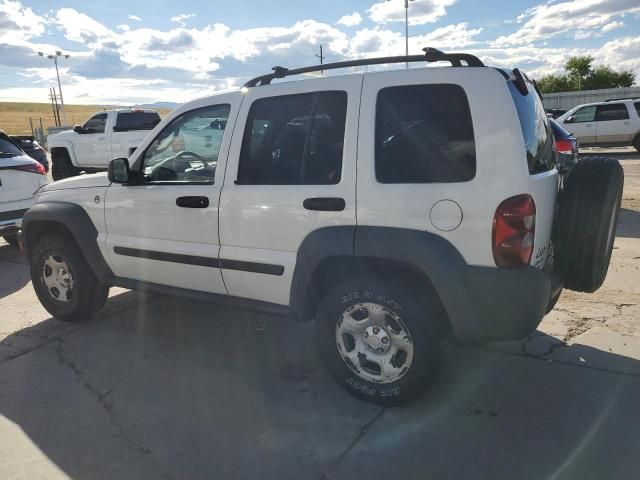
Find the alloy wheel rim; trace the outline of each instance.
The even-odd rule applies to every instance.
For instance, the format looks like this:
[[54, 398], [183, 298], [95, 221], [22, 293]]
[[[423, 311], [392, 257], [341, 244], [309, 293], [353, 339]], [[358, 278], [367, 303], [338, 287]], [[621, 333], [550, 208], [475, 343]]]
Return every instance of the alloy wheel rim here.
[[341, 358], [349, 368], [361, 378], [369, 382], [384, 384], [396, 382], [404, 376], [411, 366], [414, 355], [414, 344], [409, 330], [404, 322], [398, 314], [383, 305], [371, 302], [352, 305], [342, 313], [336, 325], [335, 337], [337, 348]]
[[42, 276], [43, 282], [49, 294], [54, 300], [66, 303], [70, 301], [73, 297], [74, 281], [73, 274], [68, 264], [64, 258], [59, 255], [54, 253], [49, 255], [45, 258], [42, 270]]

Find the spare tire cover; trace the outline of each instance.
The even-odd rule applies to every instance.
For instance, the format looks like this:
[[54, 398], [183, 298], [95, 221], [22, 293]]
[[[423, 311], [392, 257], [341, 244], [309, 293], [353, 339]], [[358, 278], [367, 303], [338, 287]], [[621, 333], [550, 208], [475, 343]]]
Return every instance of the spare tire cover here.
[[555, 253], [554, 258], [555, 270], [563, 275], [565, 287], [572, 290], [586, 292], [594, 292], [601, 286], [605, 279], [608, 269], [614, 241], [623, 189], [624, 177], [623, 169], [617, 160], [603, 157], [591, 157], [579, 161], [566, 181], [564, 190], [560, 195], [554, 230]]

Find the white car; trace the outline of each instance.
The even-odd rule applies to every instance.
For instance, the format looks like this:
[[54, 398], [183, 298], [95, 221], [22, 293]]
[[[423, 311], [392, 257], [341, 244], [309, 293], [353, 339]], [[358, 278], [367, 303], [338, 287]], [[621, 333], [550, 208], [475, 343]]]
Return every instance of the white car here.
[[[531, 333], [565, 288], [594, 292], [603, 282], [608, 269], [622, 190], [622, 169], [616, 160], [597, 158], [577, 163], [562, 193], [552, 132], [535, 86], [521, 71], [487, 67], [475, 56], [427, 49], [426, 54], [325, 64], [294, 70], [280, 69], [247, 82], [243, 88], [198, 99], [179, 107], [151, 132], [131, 157], [111, 160], [108, 174], [87, 175], [54, 183], [43, 189], [24, 219], [23, 240], [37, 297], [53, 316], [68, 321], [84, 321], [104, 305], [110, 286], [149, 290], [281, 313], [301, 321], [315, 320], [316, 340], [322, 359], [338, 383], [362, 398], [382, 403], [397, 403], [414, 398], [433, 384], [440, 365], [442, 340], [449, 335], [464, 343], [517, 339]], [[280, 82], [275, 80], [308, 72], [364, 65], [448, 61], [452, 67], [401, 69]]]
[[110, 160], [119, 157], [127, 157], [135, 150], [145, 137], [160, 121], [160, 115], [155, 110], [145, 109], [117, 109], [98, 112], [91, 116], [82, 126], [76, 125], [74, 129], [47, 136], [47, 143], [52, 159], [52, 176], [55, 181], [77, 175], [82, 171], [89, 173], [106, 169]]
[[598, 146], [602, 147], [621, 146], [633, 146], [640, 152], [640, 99], [630, 99], [626, 100], [613, 100], [604, 102], [580, 105], [568, 111], [555, 120], [560, 123], [574, 136], [578, 139], [581, 146]]
[[46, 173], [45, 169], [41, 164], [30, 157], [15, 144], [4, 132], [0, 131], [0, 234], [11, 246], [17, 246], [17, 232], [19, 231], [24, 213], [34, 204], [34, 194], [36, 190], [47, 183]]

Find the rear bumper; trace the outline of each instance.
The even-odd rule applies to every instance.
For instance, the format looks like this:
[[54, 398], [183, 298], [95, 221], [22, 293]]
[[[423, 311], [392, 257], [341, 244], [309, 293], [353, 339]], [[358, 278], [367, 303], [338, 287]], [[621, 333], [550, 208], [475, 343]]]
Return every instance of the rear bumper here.
[[474, 320], [462, 323], [475, 328], [464, 329], [457, 335], [462, 343], [478, 343], [521, 339], [534, 331], [543, 319], [551, 300], [562, 291], [562, 278], [556, 275], [533, 267], [513, 269], [468, 266], [462, 274]]

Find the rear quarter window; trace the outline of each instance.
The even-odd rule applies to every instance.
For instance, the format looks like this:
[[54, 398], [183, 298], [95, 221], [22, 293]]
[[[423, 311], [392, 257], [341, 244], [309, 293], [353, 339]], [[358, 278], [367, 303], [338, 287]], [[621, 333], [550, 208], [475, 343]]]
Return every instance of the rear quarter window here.
[[508, 81], [508, 87], [516, 107], [523, 136], [526, 152], [526, 160], [530, 174], [541, 173], [555, 168], [556, 162], [553, 150], [553, 137], [550, 125], [541, 101], [532, 84], [527, 81], [528, 92], [525, 96], [518, 90], [512, 81]]
[[151, 130], [161, 121], [159, 114], [156, 112], [120, 112], [117, 116], [116, 124], [114, 130], [116, 131], [147, 130]]
[[383, 88], [378, 94], [376, 108], [375, 147], [375, 169], [378, 182], [392, 184], [465, 182], [474, 178], [476, 171], [476, 158], [474, 134], [468, 99], [463, 88], [452, 84], [426, 84]]

